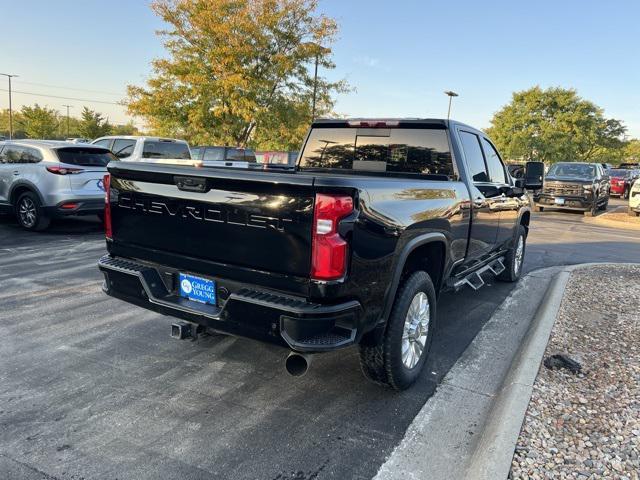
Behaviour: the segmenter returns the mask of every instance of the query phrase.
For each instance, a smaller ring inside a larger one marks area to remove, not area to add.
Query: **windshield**
[[[142,156],[143,158],[158,159],[191,159],[191,155],[187,144],[179,142],[161,141],[145,141]]]
[[[595,177],[596,171],[595,166],[586,164],[566,163],[560,163],[552,165],[547,174],[549,176],[561,176],[585,178],[591,178]]]
[[[613,169],[609,171],[609,175],[612,177],[626,177],[630,175],[630,171],[629,170],[621,169]]]
[[[56,151],[60,162],[66,164],[82,166],[88,166],[105,167],[111,161],[117,161],[118,159],[109,150],[96,148],[76,148],[71,147],[67,148],[61,148]]]

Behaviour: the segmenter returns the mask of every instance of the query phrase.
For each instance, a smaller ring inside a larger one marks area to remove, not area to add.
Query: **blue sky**
[[[320,0],[320,11],[338,20],[341,34],[333,47],[337,69],[327,74],[331,78],[346,78],[356,91],[338,97],[337,112],[353,116],[446,116],[447,98],[442,92],[451,88],[461,95],[454,100],[452,116],[478,127],[487,127],[492,114],[509,101],[512,92],[536,85],[571,87],[605,109],[606,115],[624,120],[631,136],[640,137],[640,2],[636,0],[599,1],[591,0],[488,1],[374,0]],[[149,60],[163,54],[162,44],[154,32],[163,26],[150,10],[146,1],[122,0],[46,1],[24,0],[20,2],[3,2],[0,36],[0,72],[20,74],[13,87],[19,91],[86,99],[94,102],[39,97],[16,93],[13,101],[18,105],[38,102],[63,111],[62,104],[70,103],[78,113],[84,103],[109,115],[111,121],[122,122],[127,118],[122,108],[105,102],[117,102],[128,83],[142,83],[150,71]],[[0,109],[7,107],[7,93],[0,90]],[[6,80],[0,77],[0,89],[6,88]]]

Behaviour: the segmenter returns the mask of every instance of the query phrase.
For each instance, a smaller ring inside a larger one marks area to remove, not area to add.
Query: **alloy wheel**
[[[419,362],[425,349],[430,327],[430,307],[427,295],[423,292],[418,292],[414,297],[409,307],[405,320],[402,339],[402,360],[404,365],[410,369],[414,368]]]
[[[28,228],[32,228],[36,224],[37,218],[37,211],[36,206],[32,199],[28,197],[24,197],[21,201],[18,208],[18,212],[21,222],[24,226]]]

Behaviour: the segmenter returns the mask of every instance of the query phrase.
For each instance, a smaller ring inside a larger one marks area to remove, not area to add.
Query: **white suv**
[[[640,177],[634,181],[635,182],[631,188],[629,195],[629,199],[628,214],[631,215],[640,216]]]
[[[168,160],[171,163],[192,163],[189,145],[184,140],[170,139],[157,137],[135,136],[107,136],[96,139],[91,143],[111,150],[116,157],[123,161],[138,161],[163,163]]]

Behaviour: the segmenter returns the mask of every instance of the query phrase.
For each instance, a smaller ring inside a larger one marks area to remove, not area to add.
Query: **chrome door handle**
[[[13,171],[13,175],[16,176],[20,174],[20,172],[18,171]]]

